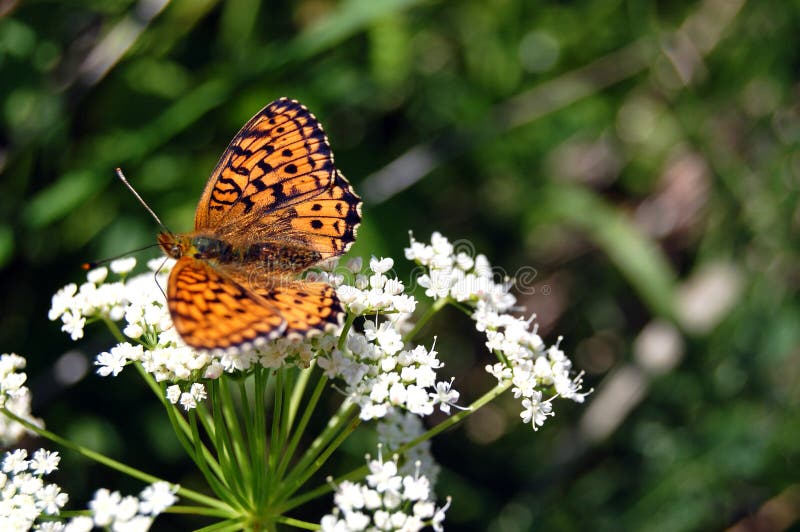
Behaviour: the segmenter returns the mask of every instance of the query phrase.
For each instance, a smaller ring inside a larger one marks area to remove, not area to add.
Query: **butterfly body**
[[[321,126],[313,115],[298,102],[284,98],[267,105],[243,127],[223,154],[206,186],[197,208],[194,232],[185,234],[159,233],[158,242],[165,254],[177,260],[168,280],[167,301],[176,329],[187,344],[195,348],[212,351],[234,351],[259,345],[269,339],[283,335],[302,336],[337,326],[343,312],[333,288],[325,283],[298,279],[298,274],[320,262],[344,253],[353,242],[361,219],[360,200],[342,174],[333,166],[333,157]]]

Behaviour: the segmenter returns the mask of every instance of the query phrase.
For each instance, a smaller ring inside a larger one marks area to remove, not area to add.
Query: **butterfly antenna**
[[[135,253],[156,247],[160,244],[155,243],[144,247],[126,252],[117,256],[112,257],[95,261],[84,263],[80,266],[85,270],[89,270],[95,268],[99,266],[127,256],[130,254]]]
[[[122,171],[121,168],[116,168],[115,171],[118,177],[122,182],[138,200],[143,206],[151,215],[156,221],[161,228],[168,233],[172,234],[167,227],[163,224],[159,218],[127,180]]]

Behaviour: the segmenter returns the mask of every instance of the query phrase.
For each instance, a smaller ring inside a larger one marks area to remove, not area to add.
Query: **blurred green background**
[[[444,467],[436,492],[455,497],[447,521],[450,530],[696,530],[701,529],[800,530],[800,298],[800,207],[800,3],[786,0],[626,1],[465,0],[456,2],[399,0],[203,1],[177,0],[34,2],[0,2],[0,184],[1,350],[28,356],[35,411],[52,429],[122,460],[191,486],[193,480],[160,408],[132,371],[115,380],[80,374],[81,365],[113,341],[97,324],[76,344],[46,318],[51,296],[61,285],[83,279],[79,264],[151,244],[158,227],[112,173],[117,165],[173,231],[190,230],[196,201],[217,158],[240,126],[266,103],[283,95],[301,100],[319,117],[329,135],[339,166],[365,200],[364,221],[354,254],[394,256],[401,279],[411,271],[401,258],[410,229],[423,241],[435,230],[468,241],[511,275],[524,275],[527,283],[519,302],[538,314],[542,336],[562,345],[595,392],[584,406],[556,402],[557,415],[536,433],[518,421],[519,403],[508,396],[434,441],[433,452]],[[492,387],[482,338],[459,312],[448,309],[426,328],[428,346],[432,335],[466,402]],[[142,486],[67,453],[58,482],[71,493],[73,508],[80,508],[98,486],[138,493]],[[370,443],[347,448],[356,464]],[[328,503],[297,517],[311,519]]]

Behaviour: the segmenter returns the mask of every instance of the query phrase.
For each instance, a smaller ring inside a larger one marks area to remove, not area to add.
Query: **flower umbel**
[[[134,364],[166,406],[174,430],[219,500],[181,489],[181,493],[206,506],[204,510],[221,519],[220,526],[272,527],[289,519],[283,515],[306,500],[296,494],[360,423],[376,420],[378,438],[392,454],[391,460],[369,459],[363,483],[348,480],[334,485],[335,509],[321,520],[322,530],[418,530],[428,525],[440,531],[449,502],[437,508],[433,492],[439,469],[430,451],[430,439],[508,389],[521,403],[520,419],[536,430],[553,415],[556,397],[582,403],[581,374],[573,376],[572,364],[558,343],[548,346],[538,334],[533,317],[519,316],[511,279],[499,273],[484,256],[435,232],[427,244],[412,239],[404,255],[418,265],[418,276],[404,283],[393,273],[393,258],[352,259],[342,268],[334,260],[305,275],[307,280],[332,284],[345,314],[342,327],[306,337],[281,337],[242,349],[198,351],[185,345],[172,324],[164,296],[152,276],[163,286],[174,261],[150,260],[148,273],[133,275],[134,261],[130,258],[89,272],[83,285],[68,284],[53,297],[50,320],[61,319],[63,330],[78,340],[91,322],[107,323],[120,341],[95,359],[96,374],[112,378]],[[462,395],[436,352],[436,337],[420,340],[415,337],[429,318],[449,303],[466,312],[498,361],[485,367],[498,384],[472,405],[459,404]],[[154,516],[175,502],[175,490],[167,482],[153,484],[137,498],[99,489],[90,505],[92,525],[116,529],[147,529]],[[328,383],[341,396],[339,408],[315,438],[303,435]],[[8,354],[3,392],[7,404],[23,387],[24,377],[14,376],[21,363]],[[417,321],[413,314],[419,303],[412,288],[419,286],[428,298],[429,310]],[[449,417],[427,431],[421,419],[437,411]],[[43,473],[52,470],[52,461],[41,455],[33,469]],[[25,459],[10,457],[7,466],[13,472]],[[298,448],[302,441],[322,442],[305,450]],[[325,487],[303,491],[321,494]]]
[[[449,502],[437,509],[431,497],[430,482],[426,476],[419,474],[419,463],[415,464],[417,471],[412,475],[399,475],[398,456],[384,462],[379,446],[378,459],[374,460],[367,456],[368,465],[371,472],[366,478],[366,484],[345,481],[335,487],[334,502],[336,506],[331,513],[321,519],[321,530],[331,532],[377,530],[399,530],[411,532],[422,530],[425,526],[431,526],[437,531],[444,530],[442,525]]]

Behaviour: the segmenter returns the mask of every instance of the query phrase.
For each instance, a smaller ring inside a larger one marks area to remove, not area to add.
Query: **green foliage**
[[[79,264],[152,243],[157,227],[112,174],[119,165],[165,223],[178,232],[190,229],[195,202],[217,158],[238,128],[262,106],[281,95],[299,99],[322,119],[339,166],[365,199],[365,220],[354,253],[401,256],[409,228],[425,239],[432,230],[469,241],[512,274],[524,266],[536,267],[535,292],[521,295],[520,302],[538,314],[544,336],[565,335],[564,346],[597,390],[584,408],[563,409],[536,435],[518,423],[514,406],[469,423],[433,443],[446,470],[436,491],[455,496],[448,520],[458,530],[592,529],[713,530],[733,524],[798,483],[800,340],[799,260],[800,120],[797,109],[800,8],[783,0],[703,2],[468,0],[457,2],[314,0],[287,2],[176,0],[153,12],[154,2],[109,2],[6,2],[0,24],[0,263],[4,307],[0,319],[0,346],[29,357],[38,414],[58,428],[90,427],[88,435],[131,463],[157,461],[174,480],[192,485],[147,410],[137,406],[149,393],[123,392],[130,416],[112,428],[98,420],[115,416],[100,398],[123,389],[91,377],[68,387],[51,368],[62,352],[75,348],[45,317],[53,291],[80,276]],[[457,372],[456,387],[472,398],[491,387],[480,338],[476,335],[439,349]],[[102,470],[91,468],[81,481],[61,483],[76,498],[105,478]],[[441,329],[469,327],[455,312],[431,326]],[[665,325],[672,336],[647,345],[654,322]],[[85,341],[76,347],[91,358],[104,346]],[[670,363],[653,366],[653,352],[663,348]]]

